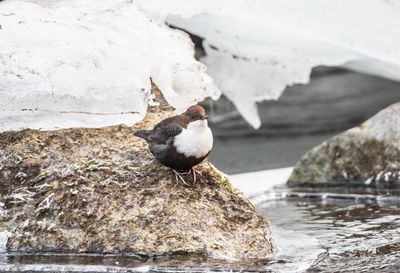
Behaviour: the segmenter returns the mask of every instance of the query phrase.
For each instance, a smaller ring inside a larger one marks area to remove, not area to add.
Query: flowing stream
[[[332,188],[316,190],[326,192],[322,193],[291,191],[277,191],[271,192],[267,195],[260,195],[255,198],[258,202],[258,208],[260,213],[267,216],[272,224],[274,236],[279,251],[273,260],[280,262],[264,268],[273,272],[396,272],[400,271],[400,199],[386,192],[382,193],[369,193],[361,189]]]
[[[230,261],[210,259],[194,256],[155,257],[151,259],[137,256],[89,255],[73,255],[53,254],[27,255],[20,253],[7,253],[4,247],[6,233],[0,233],[0,272],[157,272],[322,272],[400,272],[400,201],[398,192],[379,190],[351,189],[343,187],[316,189],[288,189],[283,185],[270,191],[258,193],[250,198],[256,203],[258,212],[269,219],[277,248],[277,252],[272,258],[265,260]]]

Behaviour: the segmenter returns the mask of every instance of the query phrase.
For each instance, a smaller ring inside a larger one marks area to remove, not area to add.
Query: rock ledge
[[[254,208],[248,200],[230,186],[229,181],[207,161],[196,167],[201,174],[197,182],[189,187],[176,183],[172,171],[154,161],[144,141],[132,135],[138,128],[150,128],[158,121],[173,114],[172,109],[161,104],[158,108],[151,108],[144,120],[132,127],[118,126],[95,129],[65,129],[54,131],[28,130],[0,133],[0,230],[12,231],[7,243],[8,251],[38,251],[116,253],[134,253],[142,255],[159,255],[179,253],[199,253],[209,256],[236,258],[264,258],[270,255],[273,249],[269,226],[264,218],[257,215]]]

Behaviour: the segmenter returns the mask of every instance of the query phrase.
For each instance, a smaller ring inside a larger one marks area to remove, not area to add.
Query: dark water
[[[215,138],[213,149],[210,155],[209,160],[219,169],[229,174],[234,174],[246,172],[265,170],[293,166],[299,158],[309,150],[334,135],[330,134],[304,135],[293,137],[284,136],[280,137],[257,137],[245,138],[241,137],[233,138]]]
[[[255,198],[258,202],[258,208],[260,213],[267,216],[272,224],[275,239],[279,250],[275,258],[284,261],[280,265],[275,267],[273,271],[280,272],[400,272],[400,198],[385,193],[381,194],[359,193],[363,190],[351,190],[347,189],[348,193],[334,193],[345,191],[337,188],[329,192],[321,193],[277,191],[269,193],[269,196],[261,195]]]
[[[396,272],[400,272],[400,200],[398,193],[385,191],[367,191],[360,189],[346,189],[342,188],[303,190],[290,190],[283,188],[255,195],[251,198],[257,205],[258,212],[269,219],[278,251],[271,259],[265,260],[230,261],[209,259],[199,256],[183,256],[146,258],[137,256],[114,256],[90,255],[70,256],[57,254],[25,255],[18,253],[8,253],[2,248],[0,256],[0,271],[27,272],[233,272]]]

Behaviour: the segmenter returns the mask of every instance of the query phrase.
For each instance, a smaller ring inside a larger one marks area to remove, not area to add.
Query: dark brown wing
[[[177,135],[181,132],[183,128],[179,125],[175,123],[166,123],[161,126],[156,126],[148,135],[146,139],[150,142],[156,143],[159,144],[164,144],[170,139]]]
[[[149,142],[157,144],[166,144],[168,140],[179,134],[183,128],[186,128],[188,121],[189,123],[189,118],[183,115],[177,115],[179,116],[170,117],[165,119],[160,122],[151,130],[140,130],[134,133],[135,135],[144,139]]]
[[[163,127],[169,124],[173,124],[186,128],[186,126],[189,121],[189,117],[181,115],[177,115],[177,116],[170,117],[163,120],[156,125],[153,129],[154,130],[159,129],[157,128]]]

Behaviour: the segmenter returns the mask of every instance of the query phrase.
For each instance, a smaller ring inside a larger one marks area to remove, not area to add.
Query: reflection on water
[[[192,256],[156,257],[148,258],[137,256],[89,255],[68,255],[52,254],[26,255],[19,253],[8,253],[0,249],[0,271],[60,272],[219,272],[232,271],[277,272],[395,272],[400,271],[400,200],[396,193],[371,191],[363,193],[361,189],[336,188],[330,189],[320,189],[307,192],[283,188],[257,195],[252,198],[256,203],[259,213],[266,216],[271,223],[273,234],[277,247],[277,253],[272,259],[266,260],[230,261],[207,259],[201,256]]]

